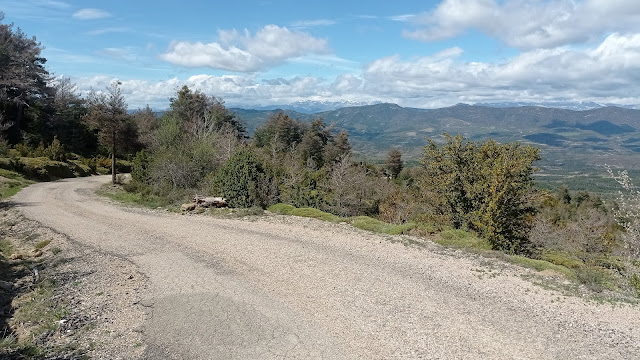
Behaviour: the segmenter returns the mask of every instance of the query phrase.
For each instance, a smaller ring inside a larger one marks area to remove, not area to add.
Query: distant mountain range
[[[492,107],[514,107],[535,106],[560,109],[575,110],[577,111],[595,109],[605,107],[614,106],[633,109],[639,109],[635,106],[623,106],[611,104],[601,104],[593,102],[499,102],[497,103],[477,103],[474,105]]]
[[[605,163],[613,164],[620,162],[640,169],[640,110],[619,107],[601,106],[595,107],[594,103],[584,103],[583,106],[595,108],[578,111],[566,109],[535,106],[504,106],[486,106],[461,104],[439,109],[426,109],[406,108],[393,104],[384,103],[371,105],[342,107],[338,109],[313,113],[284,109],[290,116],[307,121],[319,117],[337,129],[348,131],[354,150],[369,158],[383,158],[391,147],[400,147],[408,159],[418,160],[427,137],[438,141],[442,139],[442,133],[461,134],[472,140],[484,140],[491,138],[501,142],[517,141],[541,147],[546,166],[561,166],[567,168],[574,166],[601,166]],[[232,109],[246,124],[250,134],[278,109],[260,110]]]
[[[346,107],[362,106],[380,104],[383,102],[330,101],[317,101],[307,100],[305,101],[299,101],[288,104],[261,106],[255,106],[250,109],[257,110],[274,110],[278,109],[295,111],[300,113],[311,114],[335,110]],[[551,101],[547,102],[507,102],[479,103],[473,104],[479,106],[502,108],[535,106],[542,107],[580,111],[594,109],[611,106],[616,106],[626,108],[636,109],[639,107],[631,106],[624,106],[591,102]],[[462,106],[467,104],[458,104]]]
[[[280,109],[293,111],[306,114],[312,114],[320,112],[335,110],[340,108],[347,107],[371,105],[382,103],[380,102],[367,102],[345,101],[312,101],[298,101],[293,103],[282,105],[259,106],[251,108],[255,110],[273,110]]]

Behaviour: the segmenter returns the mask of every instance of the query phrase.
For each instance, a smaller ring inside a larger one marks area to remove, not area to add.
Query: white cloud
[[[71,17],[81,20],[91,20],[105,18],[113,16],[108,12],[104,10],[92,8],[85,8],[75,12]]]
[[[569,48],[541,49],[528,51],[499,63],[462,61],[463,50],[457,47],[449,48],[425,57],[406,59],[394,55],[374,61],[358,72],[350,72],[331,78],[303,76],[287,78],[261,78],[255,74],[227,75],[222,76],[198,75],[182,80],[175,78],[164,81],[123,80],[123,89],[131,107],[139,107],[148,104],[157,108],[166,108],[170,97],[174,96],[177,89],[185,84],[222,98],[231,106],[246,107],[292,103],[303,100],[326,101],[381,101],[416,107],[439,107],[461,103],[520,101],[524,102],[559,101],[590,101],[623,105],[640,105],[640,34],[628,35],[614,33],[592,48],[578,50]],[[81,90],[104,88],[113,79],[108,77],[76,79]]]
[[[336,24],[336,21],[328,19],[317,19],[315,20],[306,20],[296,21],[292,23],[291,22],[291,27],[296,28],[307,28],[311,27],[328,26]]]
[[[252,36],[247,29],[242,34],[235,30],[219,30],[219,42],[205,43],[198,42],[194,43],[177,41],[170,44],[167,52],[161,55],[161,59],[176,65],[188,67],[205,67],[240,72],[253,72],[262,70],[282,63],[289,59],[296,58],[309,54],[325,54],[329,53],[327,40],[316,38],[306,33],[299,31],[292,31],[287,28],[274,25],[267,25]]]
[[[389,17],[390,20],[400,22],[407,22],[412,20],[417,16],[414,14],[404,14],[402,15],[397,15]]]
[[[470,29],[476,29],[501,40],[511,46],[522,49],[549,48],[575,43],[597,40],[601,35],[614,31],[620,32],[637,31],[640,20],[640,2],[636,0],[561,0],[555,1],[533,0],[443,0],[435,10],[418,15],[411,20],[418,29],[403,32],[405,37],[426,41],[432,41],[454,37]]]
[[[613,102],[618,101],[622,104],[640,103],[640,89],[636,85],[640,77],[640,34],[627,36],[612,33],[595,49],[579,50],[564,48],[534,50],[525,52],[502,63],[462,62],[455,59],[461,50],[449,49],[433,56],[405,61],[396,56],[380,59],[368,65],[364,73],[367,92],[377,90],[381,96],[409,99],[423,99],[425,105],[432,101],[439,103],[498,101],[543,101],[551,99],[562,100]]]
[[[108,27],[110,28],[105,28],[93,30],[86,33],[88,35],[102,35],[112,33],[119,33],[126,32],[130,31],[130,29],[125,27]]]

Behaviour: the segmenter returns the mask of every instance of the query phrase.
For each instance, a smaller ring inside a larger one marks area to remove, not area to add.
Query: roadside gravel
[[[630,305],[597,304],[543,289],[522,278],[535,272],[447,250],[431,243],[419,248],[401,245],[400,238],[359,231],[344,224],[330,224],[310,219],[276,216],[229,220],[197,215],[183,215],[117,206],[94,195],[92,191],[108,180],[105,176],[32,185],[13,198],[19,210],[29,217],[63,234],[93,253],[134,267],[114,272],[114,278],[127,285],[126,273],[145,281],[130,289],[131,298],[119,304],[136,312],[124,318],[122,331],[129,330],[129,346],[141,349],[138,358],[205,359],[359,358],[364,359],[413,358],[432,359],[553,359],[557,358],[610,359],[637,359],[640,352],[640,309]],[[97,352],[95,358],[113,358]],[[100,293],[99,287],[89,289],[89,293]],[[145,310],[143,323],[137,313]],[[135,334],[141,334],[143,341],[139,344]],[[114,291],[114,298],[124,294]]]
[[[38,276],[29,268],[29,275],[19,279],[13,284],[13,306],[20,308],[20,302],[16,299],[23,293],[27,294],[38,282],[52,282],[53,297],[32,311],[52,311],[46,306],[53,306],[63,310],[65,314],[54,331],[34,332],[36,326],[55,324],[20,323],[13,320],[9,323],[17,337],[23,338],[36,335],[35,344],[48,351],[56,359],[76,359],[83,355],[103,359],[130,359],[139,358],[143,351],[143,339],[140,328],[145,317],[144,307],[140,303],[140,295],[145,288],[147,280],[130,261],[95,249],[82,244],[33,220],[27,219],[18,210],[8,207],[0,210],[0,232],[2,237],[11,241],[20,259],[6,260],[11,264],[20,264],[24,258],[29,267],[38,270]],[[35,250],[35,246],[42,241],[48,242],[41,250]]]

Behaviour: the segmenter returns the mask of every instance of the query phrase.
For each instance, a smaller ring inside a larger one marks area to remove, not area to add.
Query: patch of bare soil
[[[133,359],[141,357],[145,349],[140,328],[145,316],[145,309],[139,300],[148,280],[127,260],[101,252],[71,240],[67,237],[22,216],[20,212],[6,204],[0,211],[0,333],[0,359],[30,358],[65,359],[95,358],[100,359]]]

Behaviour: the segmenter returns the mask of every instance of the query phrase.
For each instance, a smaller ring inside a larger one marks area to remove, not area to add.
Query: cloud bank
[[[242,34],[236,30],[219,30],[219,41],[210,43],[175,41],[170,44],[167,52],[161,55],[161,59],[173,64],[188,67],[206,67],[237,72],[254,72],[266,69],[281,64],[289,59],[300,57],[309,54],[326,54],[330,52],[327,40],[316,38],[302,31],[292,31],[287,28],[274,25],[267,25],[253,36],[247,29]]]
[[[424,41],[432,41],[450,38],[461,34],[470,29],[476,29],[513,47],[526,50],[541,48],[551,48],[579,42],[593,41],[595,36],[609,32],[619,32],[623,33],[636,29],[640,19],[640,1],[632,0],[561,0],[557,1],[535,0],[444,0],[434,10],[417,15],[409,19],[417,28],[403,32],[406,37]]]
[[[120,79],[130,105],[136,107],[148,104],[157,108],[166,108],[169,97],[174,96],[177,89],[184,84],[223,98],[229,105],[248,107],[262,105],[284,104],[302,100],[327,101],[383,101],[408,106],[431,108],[451,105],[461,102],[467,103],[509,101],[589,101],[627,105],[640,105],[640,34],[628,35],[614,33],[592,48],[579,50],[567,48],[539,49],[524,52],[501,63],[469,62],[459,60],[464,50],[456,46],[425,57],[404,59],[397,55],[378,59],[368,64],[360,72],[329,78],[303,76],[267,79],[251,73],[225,76],[197,75],[182,80],[177,78],[156,82]],[[104,88],[112,80],[111,76],[76,79],[81,90]]]

